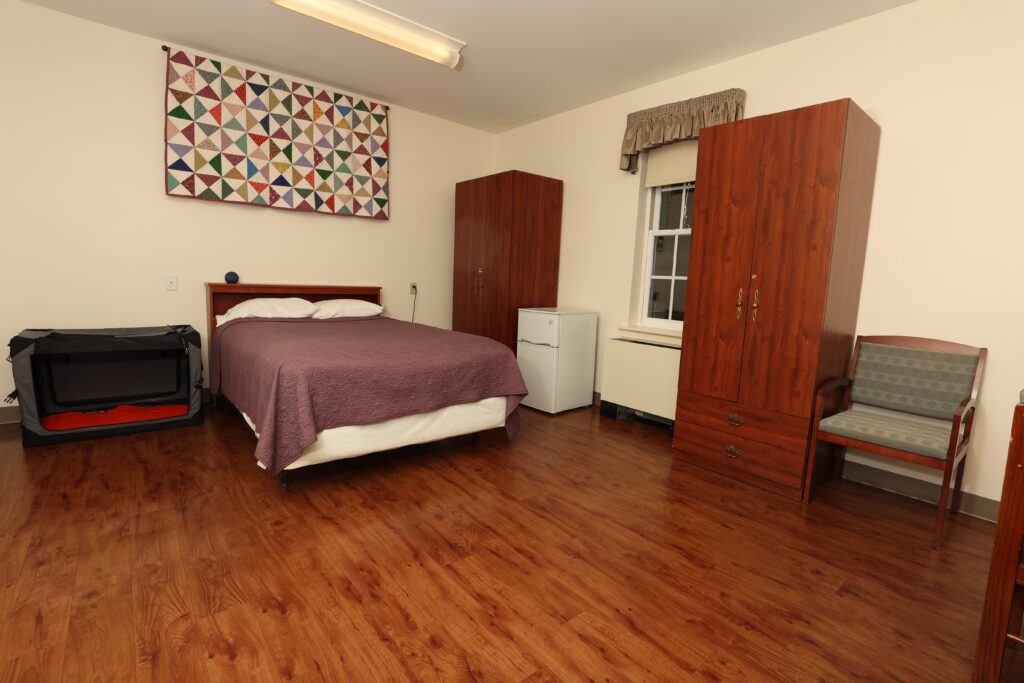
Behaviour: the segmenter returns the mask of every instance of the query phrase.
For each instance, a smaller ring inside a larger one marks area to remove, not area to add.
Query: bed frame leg
[[[479,432],[471,434],[471,444],[474,446],[478,445],[479,441]]]
[[[282,488],[287,488],[291,487],[291,482],[288,471],[283,471],[279,477],[279,486]]]

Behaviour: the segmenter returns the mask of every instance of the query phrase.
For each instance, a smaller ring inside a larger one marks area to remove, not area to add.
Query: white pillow
[[[369,317],[379,315],[384,311],[382,306],[370,302],[354,299],[337,299],[317,302],[315,305],[317,310],[312,317],[316,319],[323,319],[353,317]]]
[[[229,309],[225,314],[215,317],[218,326],[235,319],[252,317],[269,318],[311,318],[317,311],[316,305],[304,299],[298,298],[254,298],[242,302]]]

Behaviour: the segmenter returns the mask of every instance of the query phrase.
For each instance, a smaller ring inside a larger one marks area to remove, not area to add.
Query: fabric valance
[[[640,152],[678,141],[697,137],[701,128],[743,119],[746,94],[744,90],[734,88],[719,92],[631,113],[627,117],[627,123],[622,146],[620,169],[635,173],[637,169],[637,157]]]

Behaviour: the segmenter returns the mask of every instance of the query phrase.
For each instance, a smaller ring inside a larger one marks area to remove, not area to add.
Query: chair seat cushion
[[[821,420],[818,431],[864,441],[942,460],[946,459],[953,422],[871,406],[854,403],[850,409]],[[962,443],[963,435],[961,430],[958,446]]]

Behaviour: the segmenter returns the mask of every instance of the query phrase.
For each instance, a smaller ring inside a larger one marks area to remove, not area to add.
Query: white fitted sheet
[[[287,466],[285,470],[292,470],[307,466],[393,449],[409,445],[428,442],[504,426],[507,400],[504,396],[487,398],[474,403],[454,405],[426,413],[405,416],[373,424],[331,428],[320,432],[316,441],[305,449],[299,459]],[[258,437],[254,424],[247,414],[242,413],[243,418]],[[261,469],[266,467],[257,461]]]

